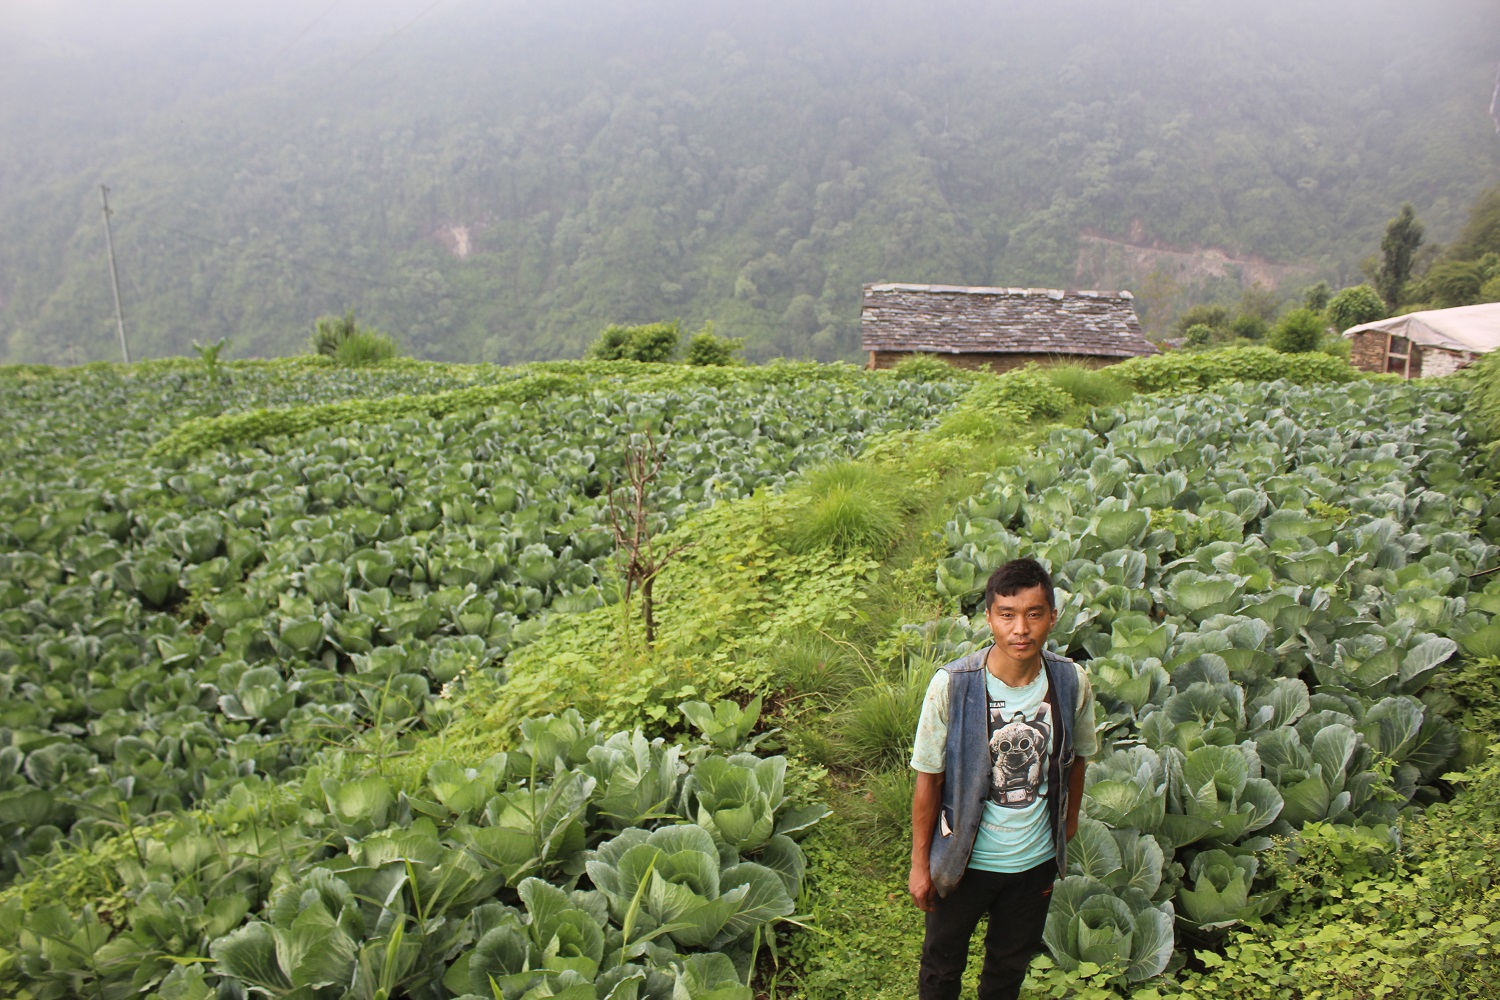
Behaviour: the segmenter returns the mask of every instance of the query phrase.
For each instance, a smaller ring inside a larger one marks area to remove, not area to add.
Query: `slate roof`
[[[1117,292],[877,283],[864,285],[861,325],[862,350],[937,353],[1030,353],[1122,358],[1160,353],[1155,346],[1143,338],[1129,291]]]

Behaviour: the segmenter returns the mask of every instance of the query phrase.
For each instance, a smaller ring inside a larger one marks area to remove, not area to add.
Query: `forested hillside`
[[[1475,193],[1500,179],[1500,139],[1489,115],[1500,14],[1490,3],[1319,5],[1272,3],[1239,15],[1198,3],[1006,5],[954,2],[920,10],[884,1],[854,5],[660,3],[632,6],[444,4],[382,36],[296,38],[298,23],[228,39],[199,32],[97,58],[93,50],[0,42],[0,360],[63,362],[118,357],[97,186],[110,185],[127,325],[136,357],[185,353],[191,341],[230,337],[234,357],[300,351],[316,316],[352,308],[420,358],[508,361],[578,355],[604,324],[677,318],[747,340],[747,356],[855,357],[860,283],[879,279],[1135,288],[1150,326],[1187,301],[1238,295],[1240,281],[1351,283],[1399,203],[1411,201],[1437,242],[1453,238]]]

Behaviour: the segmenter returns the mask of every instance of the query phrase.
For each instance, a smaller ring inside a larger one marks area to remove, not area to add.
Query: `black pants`
[[[970,940],[981,916],[989,915],[985,941],[985,958],[978,986],[978,1000],[1016,1000],[1032,957],[1041,949],[1043,932],[1056,871],[1055,862],[1051,860],[1022,873],[996,873],[970,868],[948,896],[937,899],[936,908],[925,915],[926,927],[919,976],[920,1000],[957,1000],[968,955]]]

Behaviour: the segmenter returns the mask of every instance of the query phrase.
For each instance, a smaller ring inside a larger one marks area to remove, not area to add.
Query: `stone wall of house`
[[[1386,370],[1388,335],[1384,332],[1364,331],[1354,334],[1351,338],[1351,364],[1358,369],[1369,372],[1382,373]]]
[[[1481,355],[1460,351],[1451,351],[1437,346],[1413,344],[1408,377],[1435,377],[1450,374],[1474,362]],[[1360,370],[1383,374],[1387,369],[1389,337],[1386,333],[1375,331],[1363,331],[1351,337],[1351,364]]]
[[[1007,352],[1003,353],[932,353],[924,355],[944,361],[955,367],[966,369],[978,369],[987,365],[997,373],[1022,367],[1028,363],[1048,364],[1071,363],[1093,368],[1099,368],[1125,360],[1125,358]],[[893,367],[905,358],[921,352],[870,351],[867,368],[884,369]]]
[[[1466,352],[1450,351],[1435,347],[1425,346],[1417,349],[1417,354],[1413,359],[1412,376],[1433,377],[1451,374],[1477,360],[1479,355]]]

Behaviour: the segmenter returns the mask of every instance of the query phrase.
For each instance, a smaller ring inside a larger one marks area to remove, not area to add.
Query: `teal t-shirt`
[[[1053,858],[1053,844],[1047,816],[1048,768],[1052,748],[1053,722],[1046,698],[1048,687],[1046,670],[1039,670],[1036,679],[1021,688],[1010,687],[987,672],[986,685],[990,720],[991,786],[968,867],[997,872],[1022,872]],[[939,669],[928,686],[911,763],[914,768],[934,774],[944,771],[947,733],[949,673]],[[1080,669],[1078,698],[1073,729],[1075,754],[1084,760],[1098,752],[1093,725],[1093,696],[1087,673]]]

